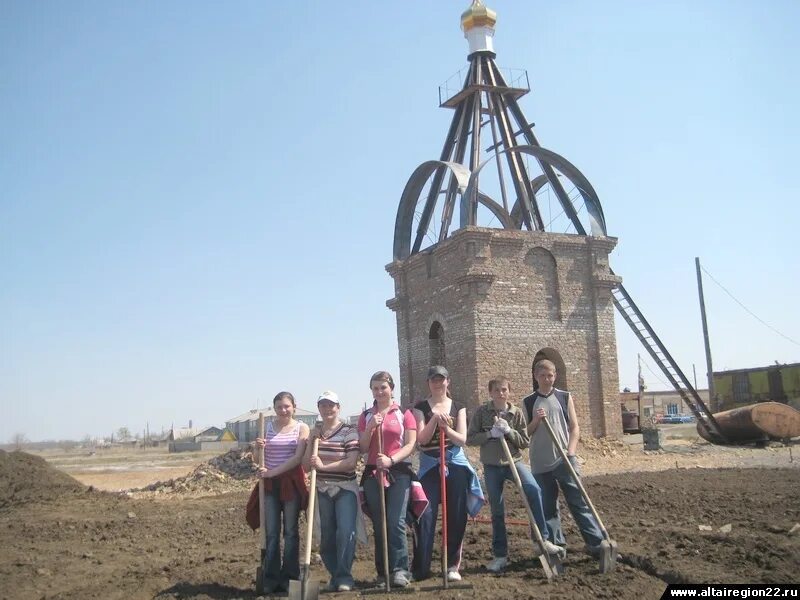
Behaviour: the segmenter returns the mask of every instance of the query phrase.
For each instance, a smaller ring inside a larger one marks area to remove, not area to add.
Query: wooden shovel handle
[[[544,424],[552,440],[554,445],[558,450],[567,468],[585,500],[597,522],[605,539],[609,540],[609,535],[597,511],[588,495],[587,491],[583,485],[579,475],[577,474],[569,460],[568,456],[558,441],[550,423],[545,416],[541,420]]]
[[[309,567],[311,560],[311,552],[313,528],[316,499],[316,481],[317,473],[316,468],[312,467],[310,475],[310,486],[308,504],[306,515],[307,526],[306,529],[305,545],[304,566]],[[319,438],[315,437],[312,444],[311,456],[318,454]]]
[[[376,462],[376,478],[379,494],[381,513],[381,523],[383,544],[382,547],[382,557],[384,569],[386,592],[390,591],[390,578],[388,552],[388,541],[387,512],[385,490],[385,474],[383,470],[378,467]],[[383,433],[382,422],[373,432],[377,431],[378,439],[378,454],[384,454]]]
[[[446,430],[443,425],[439,427],[440,473],[440,496],[442,511],[442,540],[441,559],[443,586],[446,590],[448,588],[447,567],[448,563],[447,558],[448,532],[447,521],[447,500],[446,477]]]
[[[500,437],[499,439],[510,468],[515,483],[521,496],[522,500],[527,512],[530,525],[537,543],[541,549],[540,562],[544,570],[548,580],[552,579],[556,574],[548,558],[548,554],[544,545],[544,539],[539,529],[526,495],[513,458],[508,445],[504,437]]]
[[[262,552],[266,550],[266,538],[267,538],[265,522],[265,483],[262,477],[259,477],[258,483],[259,505],[259,519],[260,545]],[[263,413],[259,414],[259,438],[264,439],[265,433],[265,418]],[[257,463],[263,469],[265,461],[265,448],[258,448],[259,449]]]

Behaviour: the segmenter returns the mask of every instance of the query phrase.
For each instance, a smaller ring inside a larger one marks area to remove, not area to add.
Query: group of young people
[[[308,496],[304,472],[316,470],[316,498],[320,527],[320,556],[330,575],[329,591],[349,591],[355,587],[352,571],[357,539],[364,539],[362,513],[372,518],[377,582],[385,581],[384,546],[388,555],[388,575],[393,586],[406,587],[411,581],[429,578],[442,488],[441,473],[445,473],[448,581],[461,581],[462,546],[469,516],[475,516],[485,502],[480,482],[464,451],[464,445],[479,446],[492,518],[492,559],[485,568],[499,574],[509,565],[503,491],[505,481],[513,479],[510,465],[500,440],[505,439],[547,552],[563,558],[566,553],[557,500],[560,487],[590,553],[596,554],[604,538],[549,433],[539,426],[546,417],[573,466],[577,469],[578,421],[570,394],[553,387],[557,373],[553,363],[545,359],[534,366],[537,391],[524,399],[522,409],[510,402],[511,386],[507,378],[498,376],[489,383],[490,400],[478,407],[468,426],[466,406],[450,397],[450,376],[443,366],[432,366],[428,373],[429,398],[404,411],[395,401],[393,377],[381,370],[369,379],[374,405],[362,413],[355,428],[341,420],[339,396],[328,390],[317,399],[322,423],[313,429],[294,419],[295,399],[289,392],[280,392],[273,401],[276,416],[255,444],[264,451],[264,465],[257,474],[265,481],[267,542],[262,569],[264,590],[269,593],[288,590],[288,580],[300,578],[298,513],[306,507]],[[360,486],[355,470],[362,455],[365,461]],[[522,451],[529,448],[531,468],[522,461]],[[412,527],[412,552],[408,549],[407,526]],[[411,460],[417,451],[419,462],[415,472]],[[536,543],[532,554],[542,553]],[[313,452],[315,438],[319,448]]]

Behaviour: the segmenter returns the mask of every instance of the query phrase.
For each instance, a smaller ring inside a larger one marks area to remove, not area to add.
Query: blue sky
[[[406,2],[5,2],[0,5],[0,272],[0,443],[20,431],[33,440],[103,435],[124,426],[134,431],[189,424],[211,425],[268,402],[277,391],[290,388],[309,409],[320,390],[335,388],[351,413],[369,400],[368,375],[381,368],[398,373],[394,314],[384,306],[394,290],[384,266],[390,261],[396,204],[407,179],[418,163],[438,156],[452,113],[438,107],[437,87],[468,62],[458,18],[468,1]],[[543,146],[561,153],[582,170],[601,197],[610,233],[620,239],[611,264],[687,374],[705,372],[693,257],[754,312],[793,340],[800,341],[797,271],[800,184],[794,174],[800,149],[800,44],[796,34],[800,5],[792,1],[555,2],[492,0],[499,17],[495,42],[500,67],[527,68],[533,91],[520,101]],[[715,370],[800,361],[800,346],[764,328],[708,279],[705,286]],[[620,386],[635,386],[638,342],[618,319]],[[653,364],[643,372],[651,389],[664,388]]]

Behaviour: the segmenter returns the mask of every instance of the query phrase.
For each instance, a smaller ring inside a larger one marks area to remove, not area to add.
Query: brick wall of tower
[[[444,332],[445,363],[451,374],[453,396],[473,408],[488,397],[488,380],[501,373],[511,378],[513,395],[518,402],[532,390],[532,363],[539,350],[564,362],[559,379],[572,392],[583,431],[595,435],[621,435],[616,344],[611,287],[620,280],[609,272],[608,255],[616,244],[616,239],[585,236],[469,227],[458,231],[432,249],[386,266],[395,283],[395,297],[386,303],[397,316],[402,404],[407,405],[427,396],[426,374],[431,350],[430,330],[434,322],[440,323]]]

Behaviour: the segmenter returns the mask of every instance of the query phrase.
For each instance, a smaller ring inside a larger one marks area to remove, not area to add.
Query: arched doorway
[[[541,360],[547,359],[554,363],[556,367],[556,378],[554,387],[563,390],[568,390],[565,364],[560,354],[557,350],[548,347],[539,350],[536,354],[533,361],[531,374],[533,382],[533,390],[539,388],[534,376],[534,369],[536,364]]]

